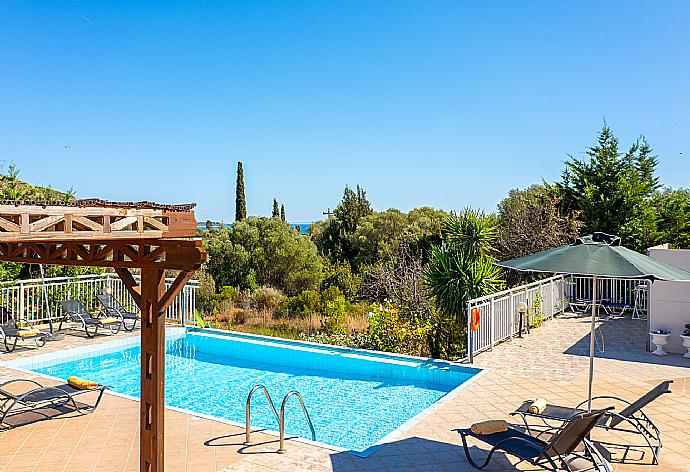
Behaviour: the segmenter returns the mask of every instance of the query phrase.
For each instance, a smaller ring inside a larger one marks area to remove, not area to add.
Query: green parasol
[[[502,262],[496,263],[498,266],[517,270],[589,276],[593,276],[591,334],[590,341],[590,361],[588,403],[588,410],[591,410],[594,361],[595,323],[597,312],[597,278],[635,278],[653,281],[658,280],[690,281],[690,273],[681,269],[626,248],[622,246],[620,237],[597,232],[591,235],[578,238],[574,243],[550,249],[526,256]]]

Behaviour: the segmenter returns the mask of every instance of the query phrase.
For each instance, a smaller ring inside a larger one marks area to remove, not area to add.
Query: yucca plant
[[[500,269],[494,265],[495,259],[492,255],[496,238],[496,219],[491,215],[487,216],[476,210],[467,209],[458,215],[452,214],[446,220],[442,228],[442,244],[432,247],[430,259],[425,272],[426,282],[439,312],[446,316],[441,317],[443,326],[439,326],[436,331],[437,336],[446,337],[446,340],[433,339],[431,345],[445,345],[442,355],[450,357],[458,354],[462,348],[459,335],[464,332],[467,318],[466,307],[468,300],[492,293],[503,287]],[[454,326],[445,326],[450,322]]]
[[[441,245],[433,247],[430,259],[426,272],[427,283],[438,308],[446,314],[457,316],[460,322],[467,321],[463,316],[468,300],[492,293],[500,289],[503,285],[500,269],[494,265],[495,259],[490,256],[481,254],[474,257],[470,252],[449,244],[445,243]]]
[[[450,245],[474,258],[483,255],[490,255],[494,253],[494,246],[497,236],[497,221],[495,215],[486,215],[480,211],[467,208],[459,214],[452,213],[447,217],[442,226],[441,233],[443,240]]]

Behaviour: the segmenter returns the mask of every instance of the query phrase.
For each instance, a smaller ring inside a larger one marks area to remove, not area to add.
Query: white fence
[[[110,293],[124,306],[132,312],[137,312],[138,308],[122,282],[115,274],[106,273],[81,276],[23,280],[15,282],[0,284],[0,305],[6,308],[17,317],[25,318],[32,322],[62,319],[64,313],[59,300],[80,299],[91,312],[100,308],[96,295],[103,293]],[[166,319],[184,324],[193,322],[196,302],[197,281],[190,281],[180,292],[166,312]],[[166,279],[166,286],[170,285],[174,279]],[[139,280],[140,276],[134,275],[135,279]]]
[[[469,301],[467,306],[468,322],[468,333],[472,333],[468,338],[468,354],[473,355],[488,349],[492,349],[495,344],[515,336],[519,330],[519,317],[516,310],[516,304],[520,302],[526,302],[534,316],[539,316],[544,320],[564,311],[567,301],[565,296],[566,276],[560,275],[496,293]],[[471,312],[475,307],[479,312],[479,328],[475,331],[471,331]]]
[[[645,280],[619,278],[621,279],[598,278],[598,298],[605,306],[618,307],[627,307],[632,308],[637,301],[639,311],[647,312],[648,304],[648,299],[647,295],[649,286],[649,282]],[[570,276],[567,282],[566,293],[571,301],[575,302],[581,300],[589,301],[592,297],[592,277],[578,276]],[[639,287],[644,287],[644,290],[635,290]],[[638,298],[635,301],[636,293]]]
[[[524,323],[534,322],[536,317],[546,320],[565,311],[571,303],[578,304],[585,309],[591,301],[592,277],[559,275],[468,301],[467,307],[468,353],[471,360],[473,355],[492,348],[498,343],[516,336],[519,331],[519,315],[515,307],[518,302],[526,302],[529,308],[529,319]],[[636,279],[620,279],[598,278],[598,298],[605,308],[620,311],[627,309],[631,311],[636,304],[639,311],[647,312],[647,290],[635,290],[641,286],[646,286],[647,281]],[[472,320],[471,312],[476,308],[479,312],[479,328],[472,332],[471,324]]]

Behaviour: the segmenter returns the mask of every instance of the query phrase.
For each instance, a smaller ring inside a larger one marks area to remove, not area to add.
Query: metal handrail
[[[279,422],[280,428],[280,446],[277,452],[280,453],[285,453],[284,445],[285,425],[285,407],[288,399],[296,394],[311,431],[312,441],[316,441],[316,436],[314,427],[309,414],[304,404],[301,394],[297,391],[292,391],[288,392],[284,398],[281,406],[280,413],[280,418]]]
[[[262,390],[275,417],[279,425],[281,432],[283,428],[281,425],[282,423],[268,391],[264,385],[255,385],[251,390],[248,395],[246,402],[245,409],[246,420],[245,433],[245,440],[244,445],[251,445],[250,433],[251,399],[254,393],[258,390]],[[282,414],[282,407],[281,409],[281,416]]]
[[[504,290],[470,300],[473,305],[478,305],[491,300],[492,299],[508,296],[512,293],[516,293],[523,292],[535,287],[542,285],[549,284],[550,282],[565,278],[565,275],[557,275],[548,278],[542,279],[526,284]]]

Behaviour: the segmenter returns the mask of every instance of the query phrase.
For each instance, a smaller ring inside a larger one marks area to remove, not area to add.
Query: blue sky
[[[407,210],[424,204],[451,210],[469,206],[492,210],[509,189],[557,178],[568,153],[578,154],[593,143],[604,117],[626,147],[642,132],[660,157],[659,176],[667,186],[690,186],[690,2],[539,2],[379,1],[59,2],[4,1],[0,9],[0,161],[16,161],[25,180],[58,188],[74,187],[79,197],[198,203],[197,219],[233,219],[235,162],[244,161],[249,214],[270,214],[273,197],[285,203],[290,221],[312,221],[338,202],[345,185],[363,185],[376,209],[395,207]]]

